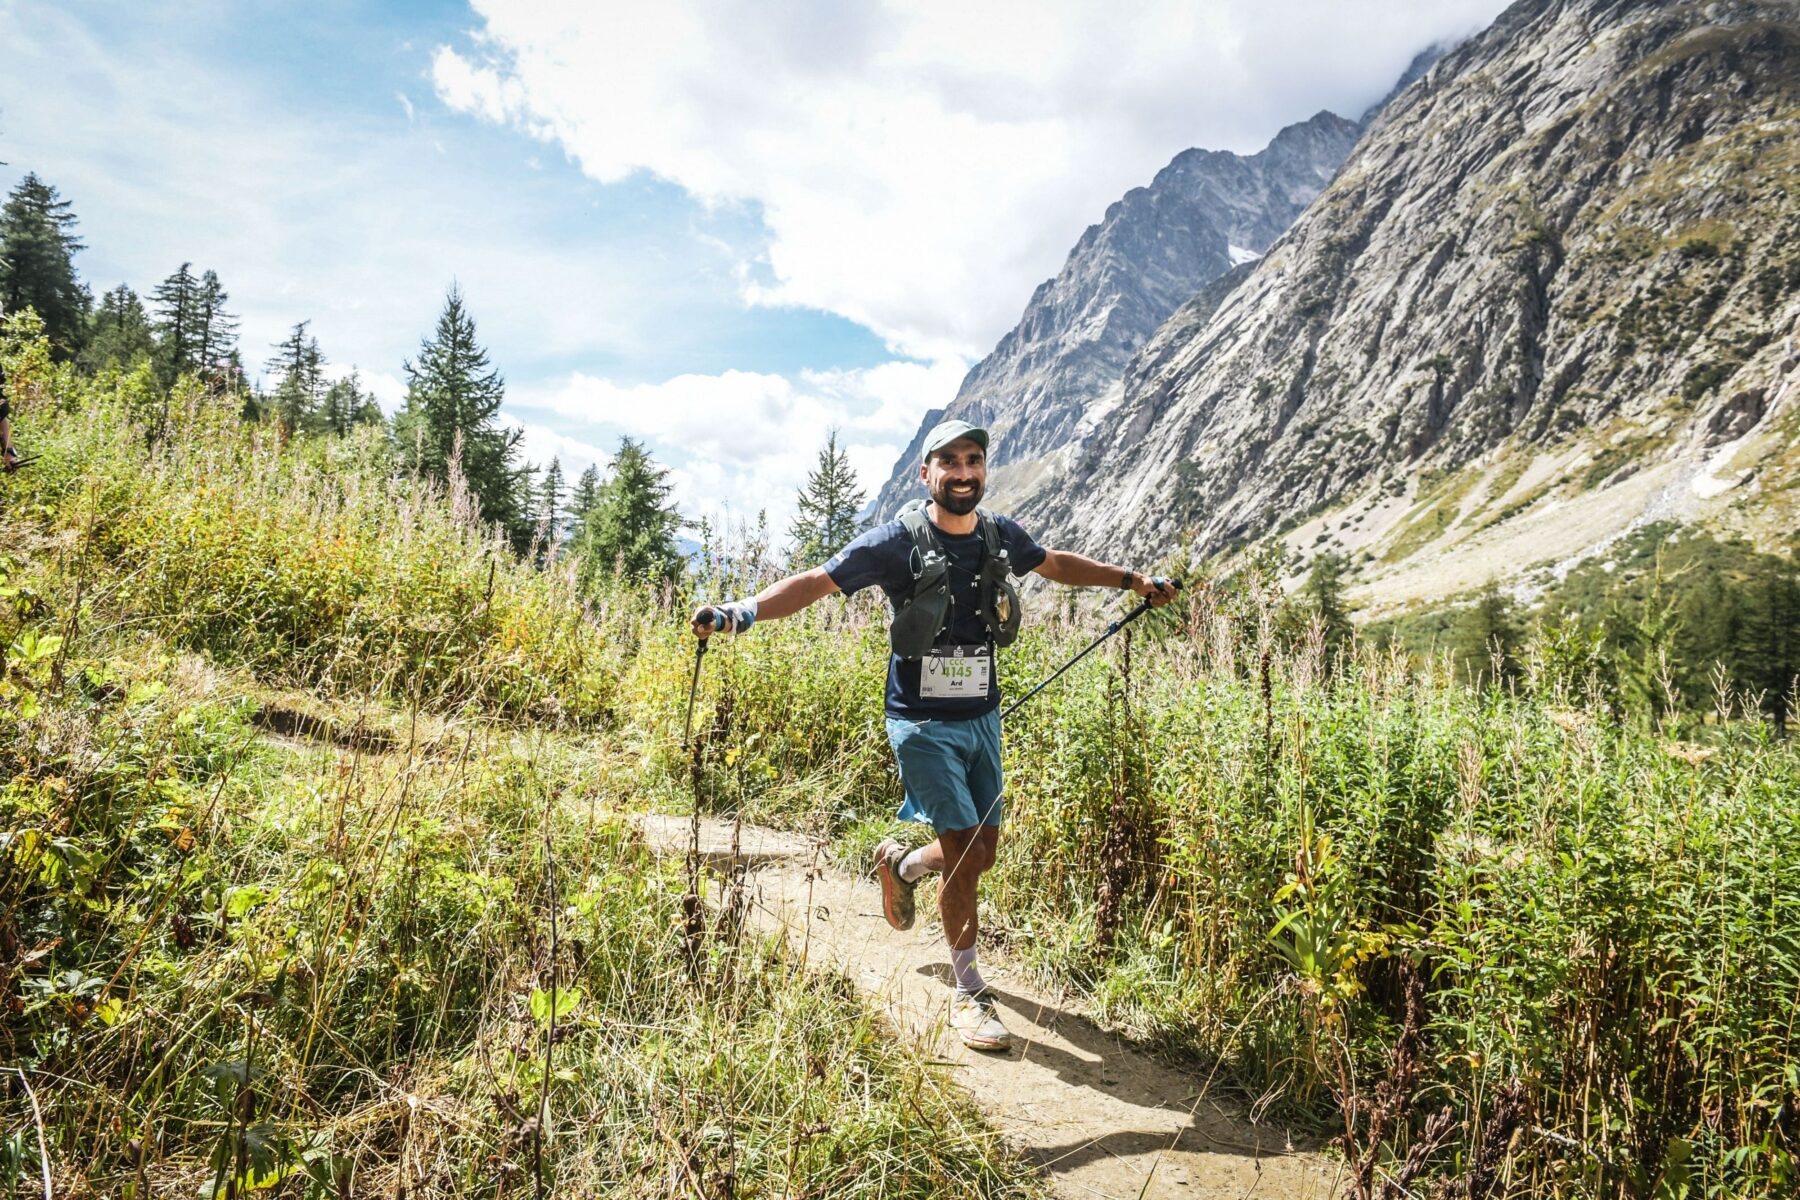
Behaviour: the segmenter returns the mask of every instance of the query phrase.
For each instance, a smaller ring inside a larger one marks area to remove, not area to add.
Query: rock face
[[[1125,366],[1114,392],[1097,403],[1112,413],[1006,501],[1042,541],[1115,558],[1151,561],[1191,530],[1198,553],[1222,551],[1359,496],[1399,495],[1481,460],[1592,439],[1580,480],[1555,485],[1599,491],[1652,463],[1707,454],[1708,444],[1747,436],[1777,410],[1775,384],[1800,316],[1800,8],[1785,2],[1670,3],[1665,0],[1521,0],[1482,34],[1447,54],[1383,110],[1329,187],[1257,263],[1175,312]],[[986,380],[1023,374],[1038,359],[1013,349],[1077,265],[1041,290],[1026,323],[970,379],[957,405],[980,403]],[[1068,423],[1039,402],[1013,416],[1039,445],[1054,443]]]
[[[1250,156],[1201,149],[1182,152],[1148,186],[1131,191],[1083,234],[1058,275],[1038,287],[1017,326],[968,374],[949,409],[931,412],[872,505],[884,519],[921,490],[915,473],[923,432],[946,415],[986,426],[995,434],[992,489],[997,495],[1021,494],[1048,455],[1074,440],[1087,408],[1117,382],[1127,362],[1153,332],[1203,285],[1264,252],[1323,189],[1360,135],[1360,125],[1327,112],[1282,130],[1265,150]]]

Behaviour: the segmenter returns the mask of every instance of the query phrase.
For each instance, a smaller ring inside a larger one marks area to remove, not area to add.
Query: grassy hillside
[[[619,818],[633,806],[701,804],[828,833],[851,866],[886,829],[897,796],[878,719],[884,640],[878,607],[835,600],[720,645],[705,660],[693,761],[676,744],[693,655],[675,598],[618,588],[580,597],[568,572],[519,566],[428,489],[393,475],[376,441],[283,441],[198,390],[170,396],[169,435],[147,446],[144,416],[161,398],[133,379],[82,380],[13,354],[18,420],[44,458],[2,483],[12,533],[0,622],[8,663],[0,701],[0,934],[9,1060],[1,1166],[28,1187],[37,1169],[37,1109],[61,1193],[151,1195],[297,1171],[290,1188],[353,1194],[503,1195],[535,1186],[539,1157],[559,1194],[1015,1195],[1028,1187],[926,1065],[884,1040],[839,981],[797,974],[781,952],[717,927],[683,938],[684,879],[647,858]],[[1471,691],[1441,661],[1360,646],[1336,656],[1283,613],[1268,583],[1195,589],[1023,711],[1007,729],[1009,827],[984,914],[994,940],[1030,968],[1071,985],[1122,1031],[1192,1054],[1248,1100],[1344,1134],[1352,1178],[1476,1196],[1792,1195],[1800,1108],[1800,755],[1759,717],[1756,698],[1726,691],[1712,720],[1637,718],[1580,659],[1547,642],[1525,649],[1507,686]],[[1003,664],[1010,681],[1035,680],[1094,632],[1049,620],[1036,623]]]

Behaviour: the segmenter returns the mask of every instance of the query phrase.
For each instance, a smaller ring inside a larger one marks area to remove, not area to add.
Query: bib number
[[[926,699],[979,699],[989,696],[992,684],[992,657],[987,645],[945,647],[933,649],[921,660],[920,695]]]

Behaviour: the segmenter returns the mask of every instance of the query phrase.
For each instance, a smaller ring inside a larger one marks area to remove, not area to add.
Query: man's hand
[[[1131,576],[1131,587],[1136,594],[1150,600],[1152,608],[1159,608],[1174,600],[1178,593],[1178,586],[1175,581],[1165,577],[1152,577],[1134,571]]]
[[[8,473],[12,473],[17,469],[19,461],[19,454],[9,445],[4,448],[3,456],[4,470]]]
[[[741,632],[748,629],[756,618],[756,606],[754,602],[737,601],[726,604],[700,606],[695,610],[690,627],[695,636],[703,640],[716,632],[730,631]]]

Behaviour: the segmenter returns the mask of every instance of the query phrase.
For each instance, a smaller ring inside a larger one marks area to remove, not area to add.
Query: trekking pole
[[[707,647],[707,639],[697,638],[692,677],[684,726],[683,747],[688,748],[690,744],[692,717],[702,661]]]
[[[33,463],[42,457],[41,453],[15,459],[8,470],[15,471]]]
[[[690,739],[692,718],[702,660],[706,652],[709,639],[697,638],[693,672],[684,727],[683,746],[687,749]],[[708,624],[716,632],[721,628],[721,618],[719,610],[707,605]]]
[[[1101,635],[1041,683],[1007,707],[1000,715],[1003,721],[1017,709],[1046,688],[1088,654],[1109,638],[1152,608],[1151,598],[1146,597],[1126,616],[1114,620]],[[1170,581],[1176,592],[1183,588],[1180,579]]]

